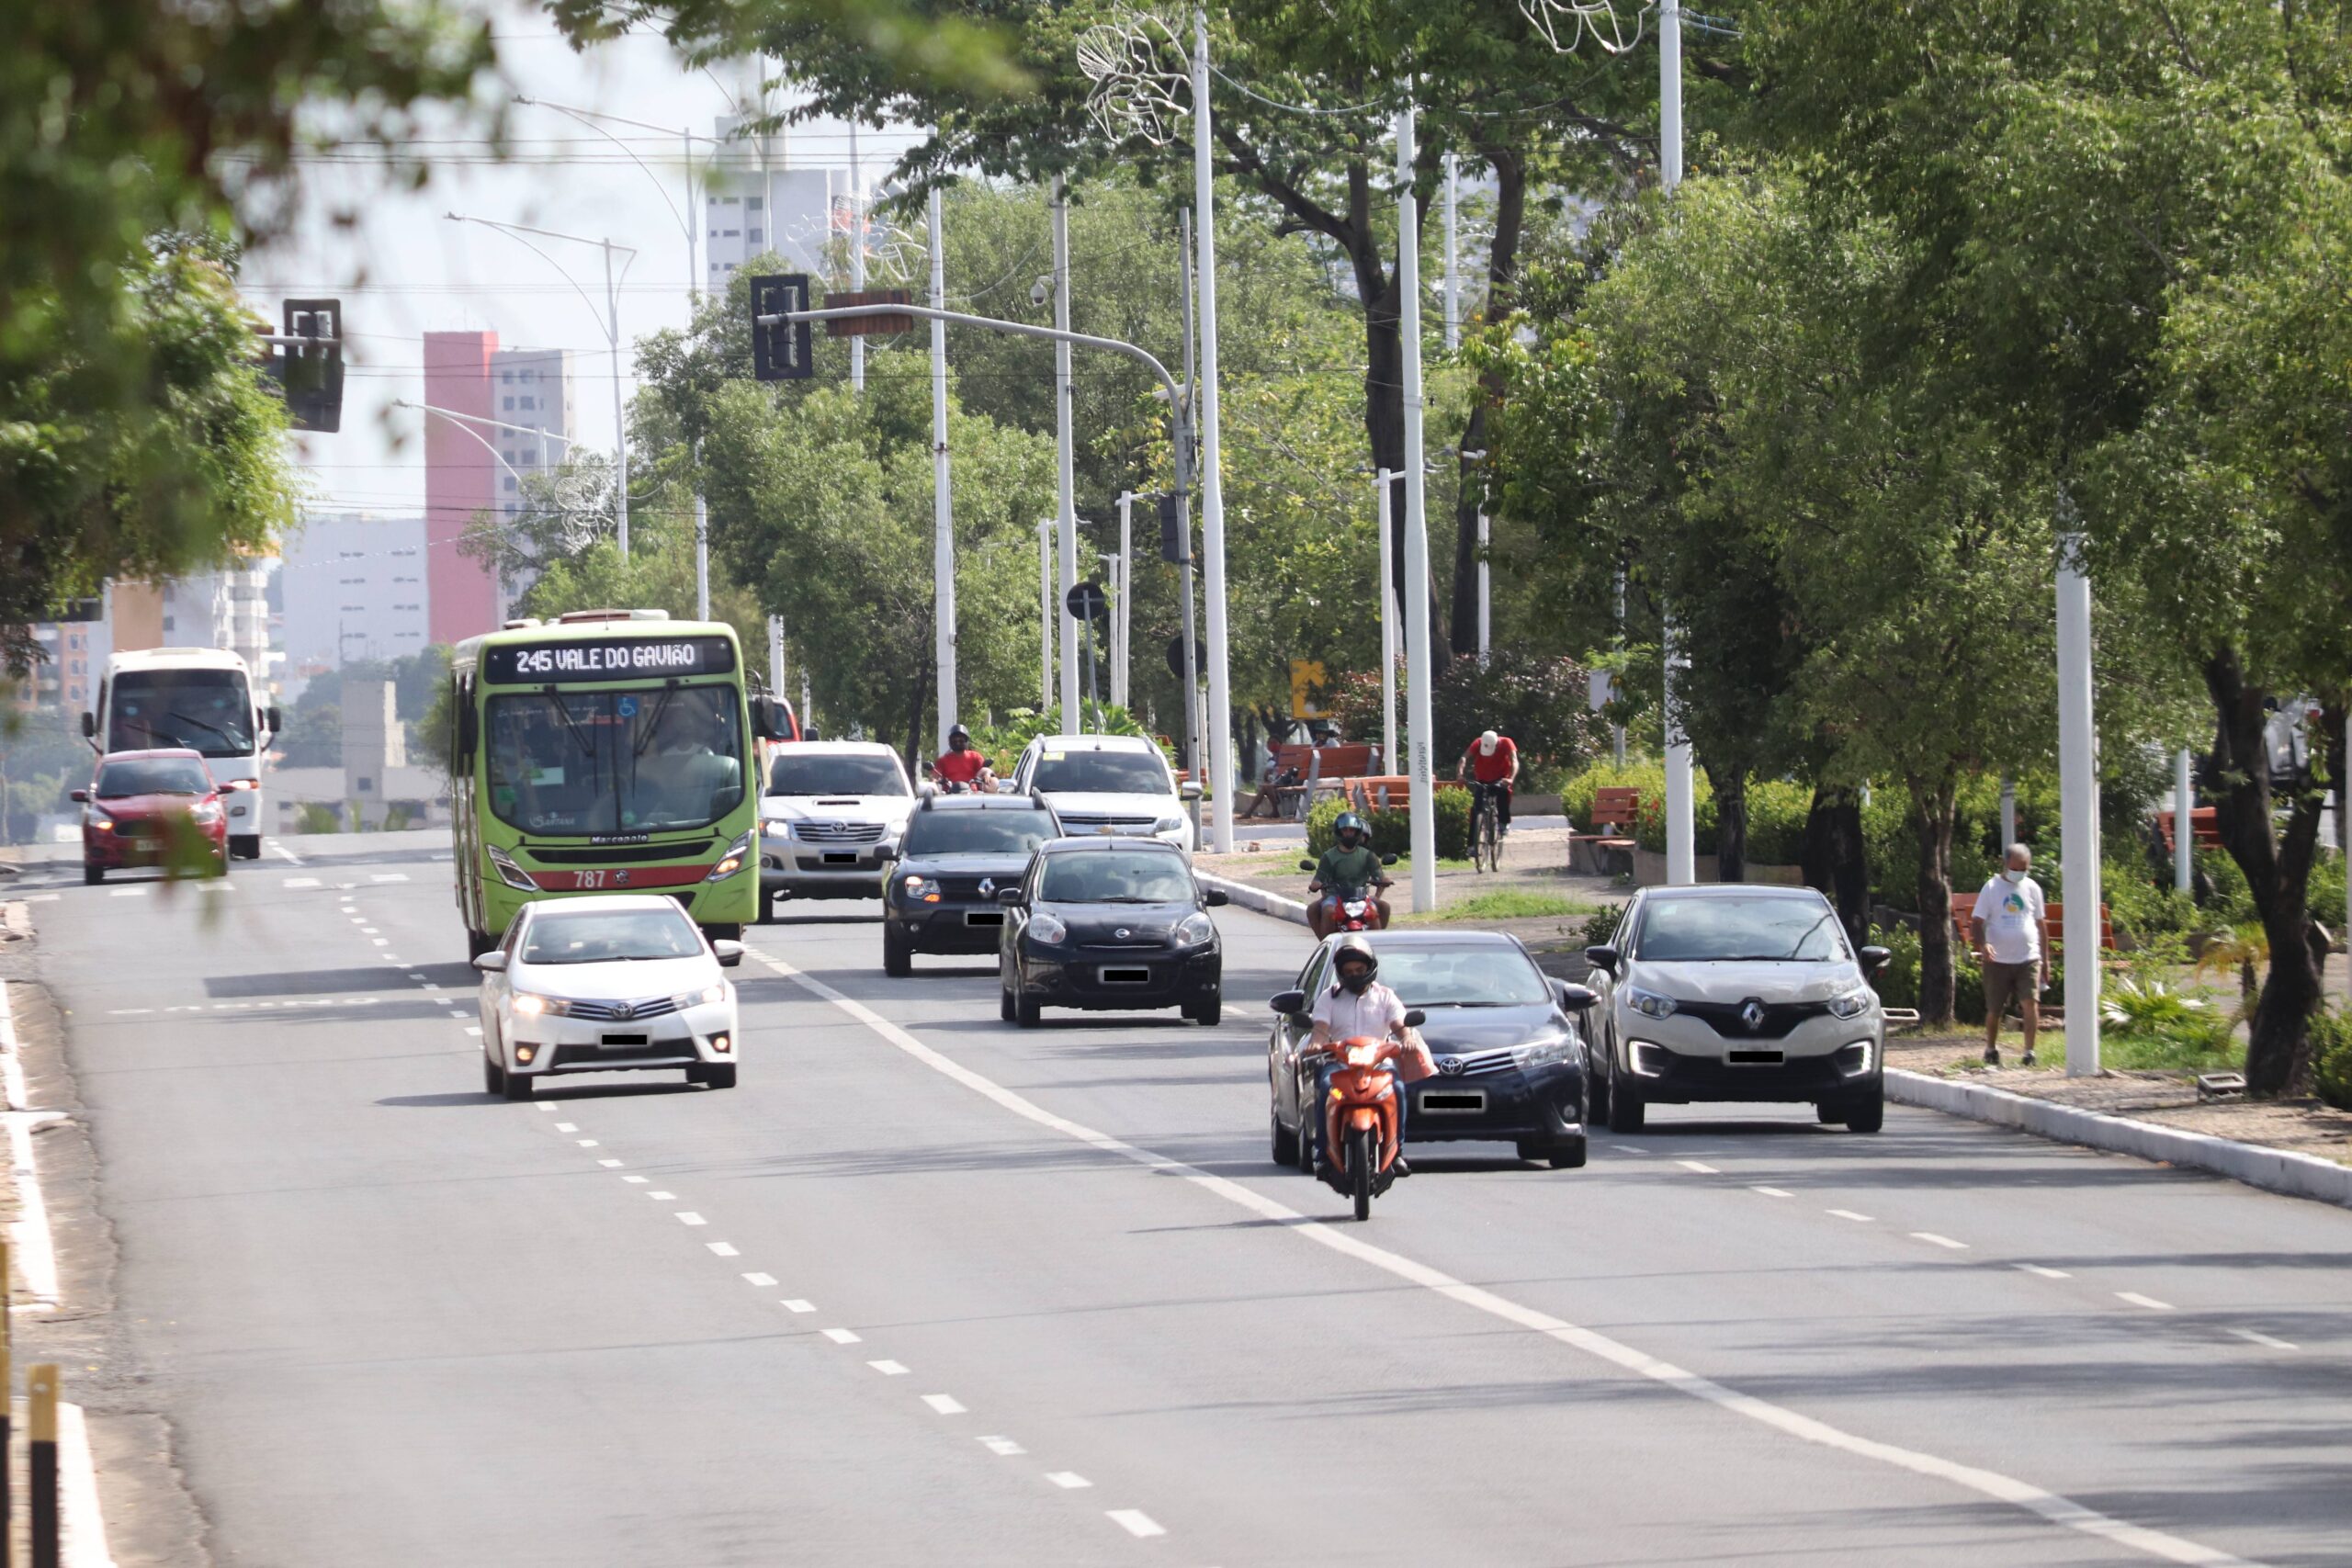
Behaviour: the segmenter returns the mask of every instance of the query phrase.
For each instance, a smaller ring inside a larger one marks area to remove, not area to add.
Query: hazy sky
[[[362,152],[323,156],[305,169],[307,197],[300,227],[285,242],[248,254],[243,283],[249,303],[274,321],[285,295],[341,297],[345,304],[348,364],[343,432],[298,438],[320,510],[416,514],[423,507],[421,413],[390,406],[395,398],[422,402],[422,333],[489,328],[503,345],[574,350],[574,400],[582,445],[610,448],[614,437],[600,249],[537,239],[594,298],[594,311],[550,265],[516,242],[486,228],[444,220],[450,210],[637,245],[619,299],[623,341],[686,321],[687,243],[669,203],[686,209],[680,139],[609,126],[652,171],[642,173],[622,150],[572,118],[544,108],[511,106],[505,161],[484,140],[484,127],[452,117],[424,132],[436,169],[424,190],[390,189]],[[544,15],[526,6],[484,6],[494,18],[504,83],[485,81],[478,98],[486,106],[520,94],[707,135],[752,78],[741,71],[686,72],[659,38],[631,37],[575,54]],[[847,167],[847,128],[825,122],[794,129],[781,152],[789,167]],[[860,165],[870,189],[910,138],[869,130],[859,133]],[[332,221],[333,209],[358,200],[359,222],[347,230]]]

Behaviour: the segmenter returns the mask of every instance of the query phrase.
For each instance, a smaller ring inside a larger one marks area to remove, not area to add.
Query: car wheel
[[[1883,1090],[1873,1090],[1867,1099],[1851,1102],[1846,1110],[1845,1122],[1849,1131],[1860,1134],[1875,1134],[1881,1131],[1883,1123],[1884,1107]]]
[[[1298,1163],[1300,1136],[1297,1132],[1285,1129],[1280,1122],[1278,1113],[1270,1113],[1271,1134],[1271,1156],[1272,1163],[1278,1167],[1294,1167]]]
[[[1546,1156],[1550,1168],[1555,1170],[1582,1168],[1588,1162],[1588,1139],[1584,1136],[1578,1135],[1559,1141],[1552,1145]]]
[[[533,1077],[521,1073],[508,1072],[503,1075],[502,1092],[508,1101],[520,1101],[531,1100],[533,1092]]]
[[[508,1076],[501,1065],[485,1054],[483,1060],[484,1089],[487,1093],[493,1096],[504,1096]]]
[[[1183,1008],[1183,1016],[1193,1021],[1205,1026],[1215,1026],[1219,1023],[1221,1017],[1221,998],[1214,998],[1203,1002]]]
[[[891,977],[906,977],[911,974],[911,945],[909,940],[886,924],[882,932],[883,965],[886,975]]]
[[[1817,1103],[1815,1107],[1817,1122],[1824,1125],[1834,1125],[1842,1123],[1847,1120],[1848,1111],[1844,1105],[1826,1101]]]
[[[1588,1071],[1589,1107],[1587,1116],[1588,1124],[1607,1124],[1611,1102],[1609,1077],[1605,1074],[1595,1075]]]
[[[735,1063],[705,1064],[701,1069],[701,1083],[713,1089],[729,1089],[736,1087],[738,1068]]]
[[[1041,1004],[1023,991],[1014,995],[1015,1021],[1020,1027],[1034,1028],[1041,1022],[1042,1013]]]
[[[1645,1103],[1624,1084],[1612,1080],[1609,1094],[1609,1108],[1606,1124],[1611,1132],[1620,1134],[1635,1133],[1643,1130],[1645,1123]]]
[[[105,881],[106,869],[100,865],[85,862],[84,869],[85,885],[94,886],[101,884]]]

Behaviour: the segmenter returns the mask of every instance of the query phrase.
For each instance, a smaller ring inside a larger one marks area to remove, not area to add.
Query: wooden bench
[[[1971,927],[1977,893],[1954,893],[1951,897],[1951,914],[1956,938],[1964,951],[1969,947],[1972,935]],[[2064,948],[2064,900],[2046,904],[2042,924],[2045,951],[2054,955]],[[2100,905],[2100,944],[2103,949],[2113,951],[2116,946],[2109,905]]]
[[[1283,744],[1273,747],[1272,782],[1262,784],[1249,814],[1257,816],[1261,805],[1266,805],[1275,817],[1303,821],[1312,807],[1314,795],[1332,789],[1343,790],[1348,780],[1368,773],[1374,749],[1368,744],[1344,744],[1318,747],[1303,744]]]
[[[1597,790],[1591,812],[1591,832],[1578,833],[1571,827],[1569,840],[1570,870],[1589,874],[1611,874],[1631,869],[1631,854],[1636,844],[1632,833],[1638,821],[1642,800],[1641,789],[1631,786],[1604,786]]]
[[[1409,775],[1366,775],[1340,781],[1342,794],[1355,809],[1367,813],[1379,809],[1405,809],[1409,804],[1411,781]],[[1432,779],[1433,785],[1439,792],[1466,787],[1453,780]]]
[[[2218,808],[2213,807],[2192,807],[2190,814],[2193,846],[2199,849],[2222,847],[2218,823]],[[2175,848],[2174,827],[2175,814],[2170,808],[2158,812],[2158,819],[2164,844],[2167,853]]]

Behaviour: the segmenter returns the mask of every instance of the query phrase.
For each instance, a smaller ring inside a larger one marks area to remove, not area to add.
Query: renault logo
[[[992,897],[996,890],[996,885],[991,877],[985,877],[979,882],[978,891],[983,898]]]
[[[1759,998],[1749,998],[1741,1009],[1740,1017],[1747,1029],[1751,1032],[1760,1030],[1765,1021],[1766,1013],[1764,1006]]]

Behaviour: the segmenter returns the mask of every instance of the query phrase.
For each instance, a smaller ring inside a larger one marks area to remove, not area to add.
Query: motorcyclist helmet
[[[961,750],[968,748],[970,739],[968,731],[959,724],[951,728],[947,737],[949,750]]]
[[[1378,966],[1377,957],[1371,945],[1361,934],[1351,933],[1340,940],[1334,949],[1333,968],[1340,986],[1352,995],[1362,995],[1376,976]]]
[[[1334,824],[1335,836],[1341,848],[1352,850],[1357,847],[1359,842],[1368,835],[1368,826],[1356,812],[1342,812]]]
[[[1479,736],[1477,745],[1481,756],[1492,756],[1496,750],[1499,740],[1498,732],[1489,728]]]

